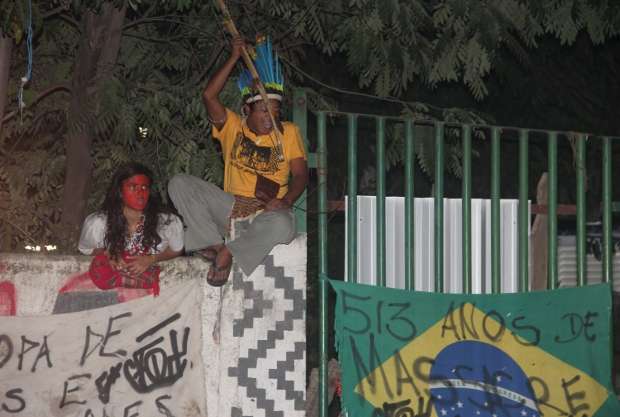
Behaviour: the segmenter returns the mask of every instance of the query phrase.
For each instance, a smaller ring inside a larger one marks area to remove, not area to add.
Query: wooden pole
[[[280,156],[282,156],[282,140],[281,133],[272,112],[267,93],[263,84],[261,81],[255,66],[245,46],[242,49],[242,58],[250,73],[262,99],[265,103],[276,135]],[[225,0],[215,0],[224,17],[223,24],[233,38],[239,37],[241,36],[224,1]]]

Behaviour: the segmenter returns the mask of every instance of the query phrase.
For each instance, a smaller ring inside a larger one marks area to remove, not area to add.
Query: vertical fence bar
[[[529,215],[528,182],[528,151],[529,139],[527,130],[519,130],[519,190],[518,227],[519,285],[519,291],[524,292],[529,291],[529,222],[530,220]]]
[[[494,126],[491,133],[491,227],[491,264],[492,286],[492,293],[499,293],[501,290],[501,250],[500,205],[500,183],[501,179],[500,174],[500,129]]]
[[[444,291],[443,273],[444,269],[443,260],[444,233],[444,207],[443,203],[444,173],[444,125],[441,121],[435,124],[435,157],[434,188],[434,272],[435,276],[434,291],[440,293]]]
[[[320,111],[317,116],[318,140],[317,158],[318,196],[318,224],[319,228],[318,232],[319,244],[319,276],[320,306],[319,353],[320,357],[319,370],[319,411],[320,417],[328,417],[328,408],[327,359],[328,345],[327,298],[328,288],[327,278],[328,268],[327,255],[328,257],[327,246],[328,239],[327,232],[327,158],[326,135],[326,114]]]
[[[548,288],[553,289],[558,288],[557,249],[557,159],[557,132],[550,132],[548,136],[548,169],[549,173],[548,184],[548,269]]]
[[[463,168],[462,191],[462,277],[463,292],[469,294],[472,292],[471,266],[471,194],[472,186],[471,153],[472,149],[471,138],[471,126],[465,124],[462,128],[462,145],[463,153],[462,160]]]
[[[293,91],[293,122],[298,126],[308,158],[309,167],[315,168],[310,161],[311,155],[308,151],[307,126],[307,116],[308,112],[307,107],[307,99],[305,90],[300,88],[295,88]],[[305,233],[307,230],[307,191],[305,189],[295,205],[295,219],[296,231],[299,233]]]
[[[377,170],[376,177],[376,219],[377,239],[376,258],[377,284],[381,286],[386,286],[386,265],[385,250],[386,246],[385,231],[385,198],[386,194],[385,185],[385,118],[381,117],[377,117],[376,122],[376,150],[377,148],[376,163]]]
[[[612,156],[611,137],[604,137],[603,140],[603,213],[603,281],[613,283],[612,242]]]
[[[348,117],[348,182],[347,227],[347,278],[349,282],[357,282],[357,115],[349,114]]]
[[[405,123],[405,289],[410,290],[415,289],[414,256],[415,254],[414,229],[414,150],[413,121],[408,119]]]
[[[586,203],[585,188],[586,166],[586,137],[581,133],[577,138],[576,149],[576,208],[577,224],[576,231],[577,271],[577,282],[578,286],[583,286],[587,284],[586,257]]]

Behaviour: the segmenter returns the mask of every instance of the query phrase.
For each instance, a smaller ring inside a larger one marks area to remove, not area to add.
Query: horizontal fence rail
[[[529,165],[532,141],[546,141],[547,157],[547,185],[548,201],[546,205],[548,241],[547,248],[547,288],[557,288],[560,284],[558,278],[558,142],[560,138],[574,138],[573,152],[576,190],[576,285],[580,286],[588,284],[586,254],[586,157],[588,147],[594,144],[601,146],[602,188],[602,282],[613,282],[612,259],[612,144],[619,142],[617,138],[562,132],[501,126],[462,124],[364,114],[321,111],[316,113],[318,145],[317,150],[320,300],[320,409],[322,417],[327,416],[327,302],[327,245],[328,241],[327,160],[328,145],[327,120],[338,119],[346,120],[347,137],[346,280],[357,283],[358,273],[358,239],[360,235],[358,219],[358,158],[360,123],[364,121],[374,124],[376,165],[375,272],[377,285],[386,286],[386,132],[390,124],[403,124],[404,205],[404,289],[415,289],[415,256],[416,246],[429,244],[415,241],[415,151],[419,125],[434,130],[433,207],[434,216],[433,263],[434,267],[433,292],[443,292],[445,279],[444,261],[444,192],[446,169],[446,134],[458,134],[462,151],[461,215],[462,287],[464,293],[472,293],[472,136],[481,131],[490,139],[491,176],[489,180],[491,215],[491,293],[502,293],[501,258],[501,244],[502,240],[500,214],[503,140],[509,132],[517,145],[518,189],[517,240],[517,289],[523,292],[530,291],[533,283],[529,274],[530,254]]]

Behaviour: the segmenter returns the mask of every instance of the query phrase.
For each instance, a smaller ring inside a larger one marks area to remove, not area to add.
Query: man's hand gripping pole
[[[265,87],[261,81],[255,66],[244,44],[241,53],[242,58],[250,73],[262,99],[266,105],[276,137],[278,146],[278,151],[282,153],[282,140],[281,133],[274,117]],[[234,39],[241,36],[224,1],[225,0],[215,0],[224,17],[223,23],[225,27]]]

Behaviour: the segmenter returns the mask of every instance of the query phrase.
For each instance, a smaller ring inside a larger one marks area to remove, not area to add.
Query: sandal
[[[224,285],[228,280],[232,265],[232,262],[231,265],[223,267],[218,267],[214,265],[210,268],[207,277],[207,283],[215,287],[219,287]]]
[[[204,260],[209,263],[214,263],[216,259],[217,255],[217,253],[216,249],[210,248],[206,248],[204,249],[198,250],[194,252],[193,253]]]
[[[223,249],[224,245],[222,244],[213,245],[199,250],[194,251],[193,253],[209,263],[215,263],[218,253]]]
[[[223,252],[221,249],[217,254],[207,275],[207,282],[211,285],[217,287],[224,285],[228,280],[232,266],[232,256],[230,256],[230,260],[223,265],[217,265],[217,260]]]

